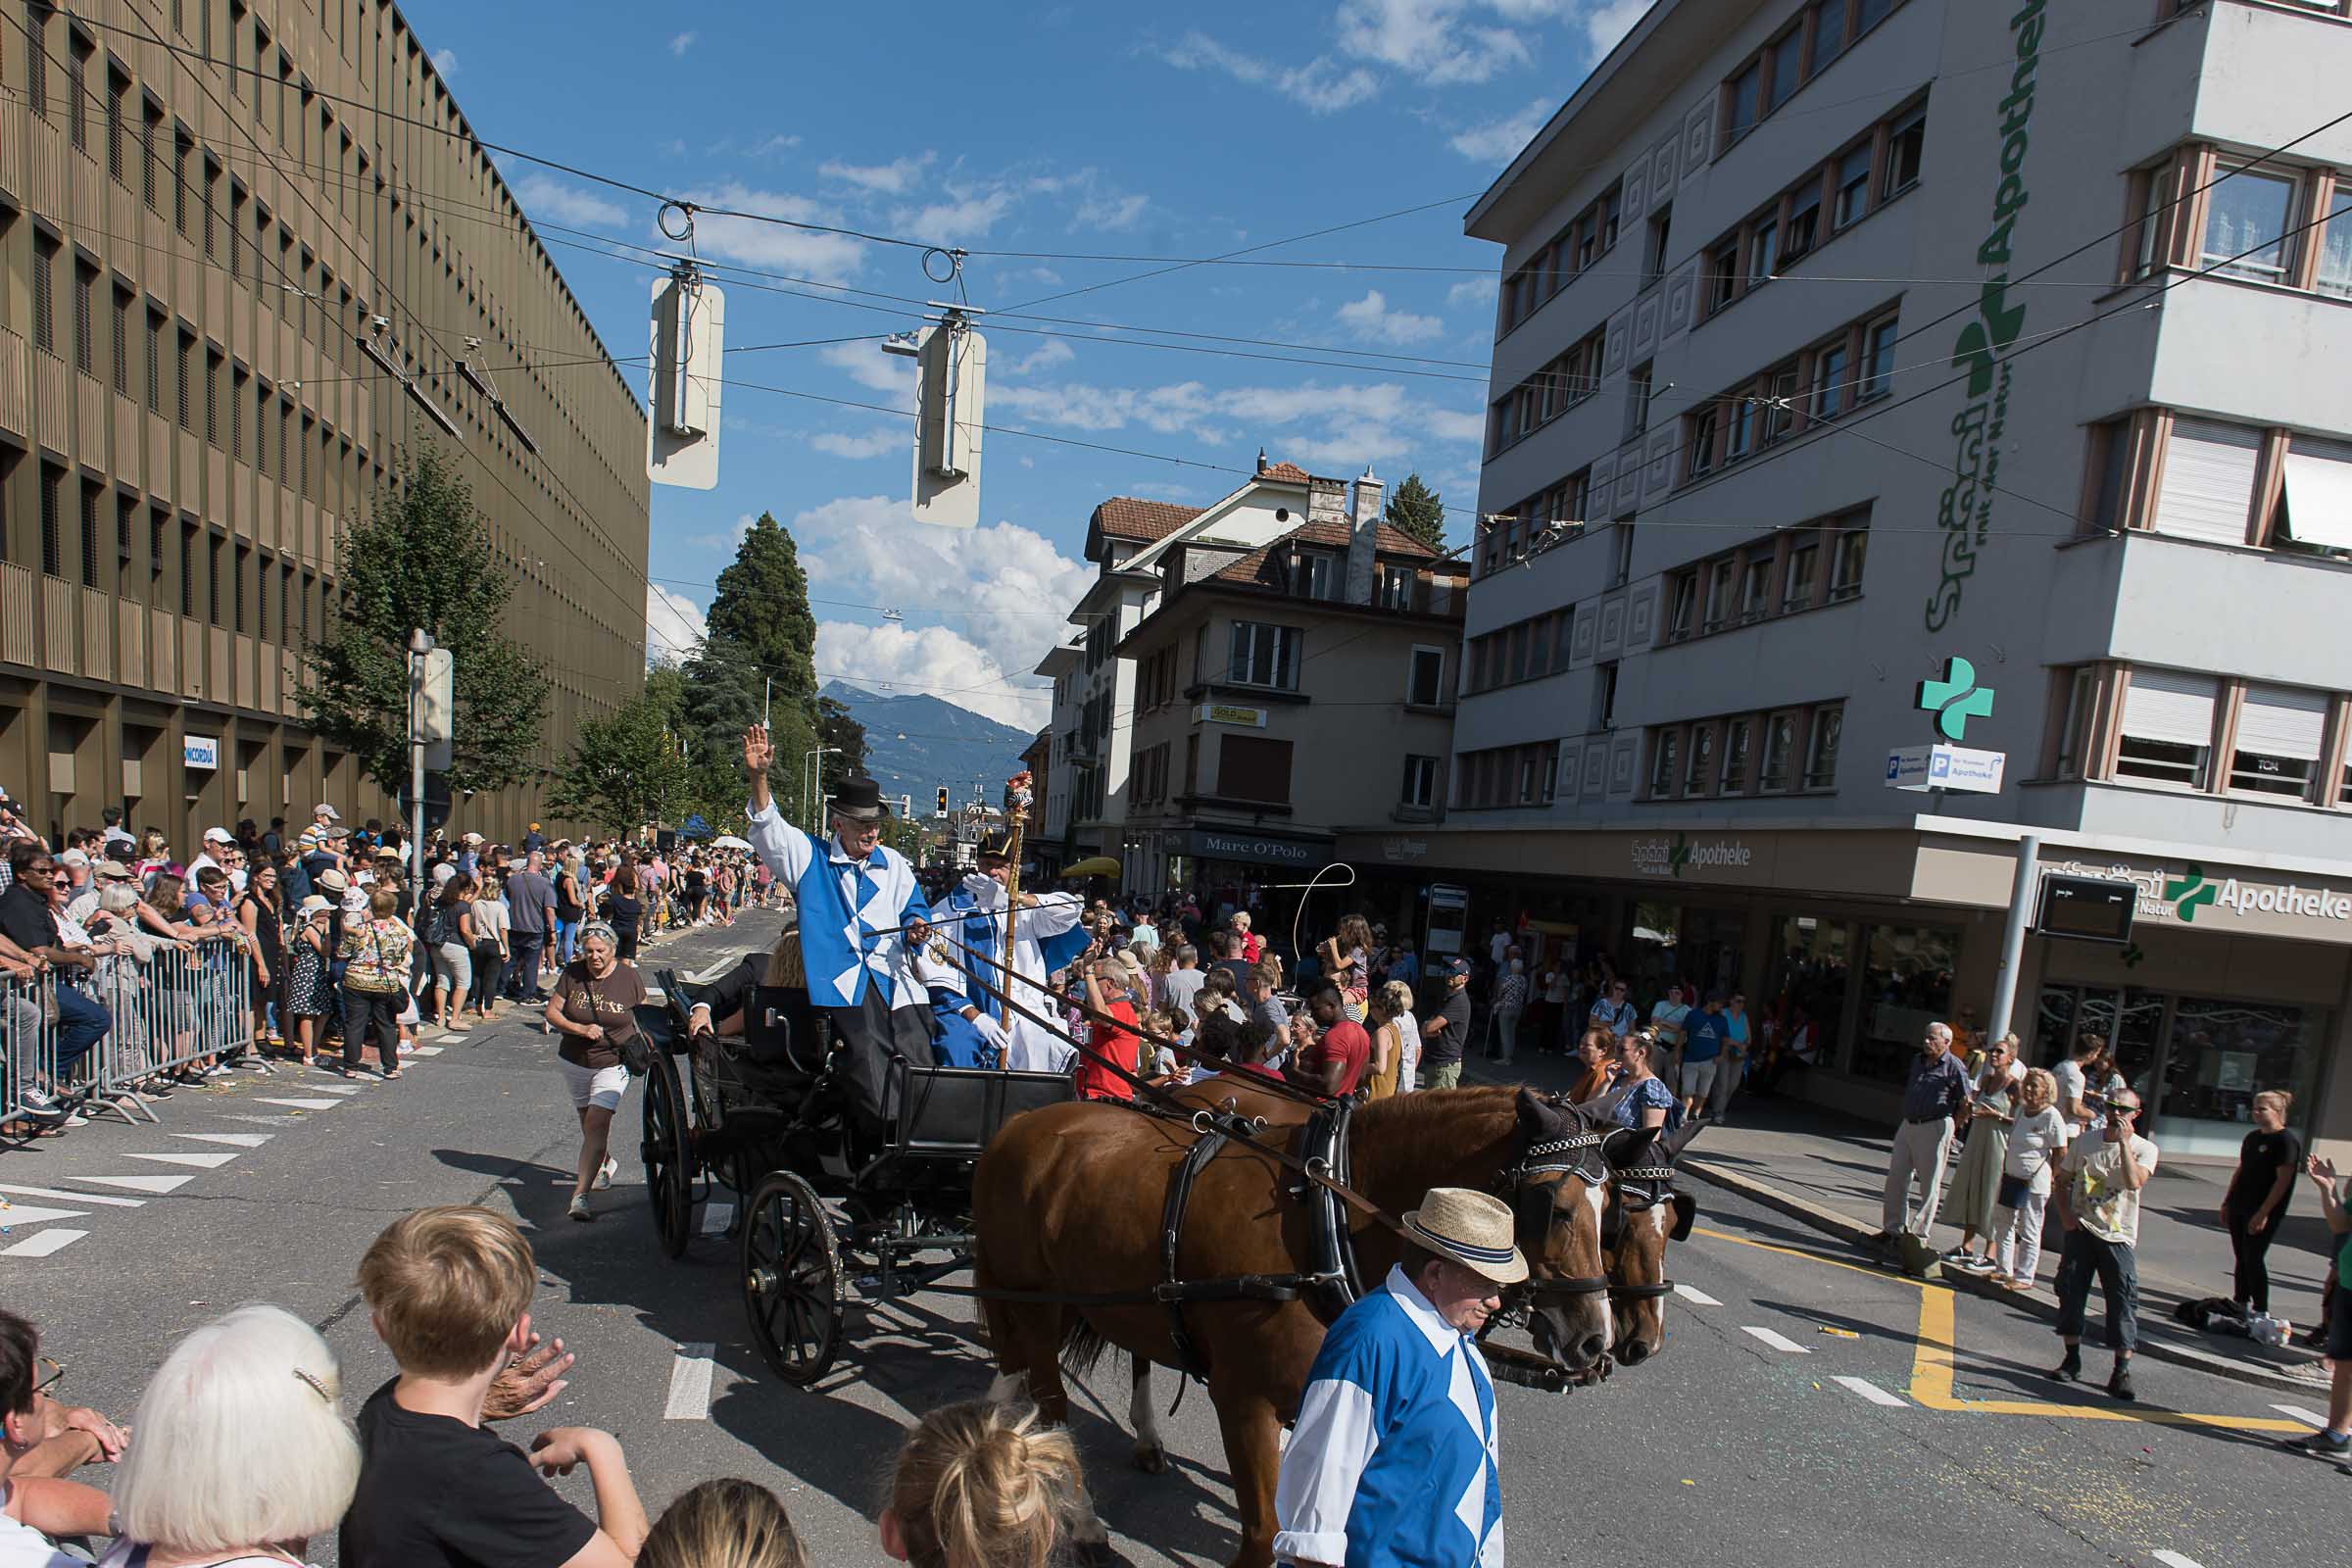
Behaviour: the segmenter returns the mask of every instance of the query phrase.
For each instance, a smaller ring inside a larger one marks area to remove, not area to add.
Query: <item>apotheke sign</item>
[[[1754,854],[1748,845],[1733,838],[1692,843],[1687,835],[1678,833],[1670,840],[1663,838],[1637,838],[1630,843],[1631,867],[1636,875],[1680,878],[1687,869],[1745,869],[1751,865]]]
[[[2237,919],[2261,915],[2352,923],[2352,894],[2328,889],[2249,881],[2235,877],[2210,878],[2201,865],[2191,862],[2177,871],[2162,867],[2144,868],[2121,864],[2089,865],[2073,861],[2044,862],[2046,870],[2055,874],[2105,877],[2130,881],[2137,890],[2134,914],[2140,919],[2197,924],[2201,913],[2221,910]]]

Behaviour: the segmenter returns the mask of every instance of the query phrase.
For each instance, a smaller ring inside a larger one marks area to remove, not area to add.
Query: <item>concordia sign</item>
[[[1944,533],[1939,583],[1925,604],[1924,624],[1930,633],[1944,630],[1960,608],[1965,582],[1974,573],[1978,552],[1988,542],[2011,379],[2006,352],[2023,330],[2028,308],[2006,301],[2013,226],[2031,197],[2024,176],[2034,95],[2045,0],[2029,0],[2009,21],[2017,61],[2009,93],[2000,102],[1999,176],[1992,201],[1990,228],[1976,252],[1979,265],[2002,268],[1982,283],[1977,318],[1966,323],[1955,339],[1950,366],[1967,370],[1967,406],[1950,421],[1955,443],[1951,483],[1940,495],[1937,521]]]

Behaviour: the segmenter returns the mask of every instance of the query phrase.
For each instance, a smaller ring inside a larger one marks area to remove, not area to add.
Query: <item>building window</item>
[[[1634,556],[1635,526],[1632,516],[1628,515],[1615,523],[1615,547],[1611,587],[1624,586],[1630,579]]]
[[[1827,599],[1834,603],[1857,596],[1861,586],[1868,540],[1868,518],[1866,513],[1851,522],[1840,522],[1837,528],[1832,553],[1832,574]]]
[[[1727,83],[1726,145],[1735,144],[1751,130],[1759,118],[1762,77],[1761,61],[1750,63]]]
[[[36,231],[33,246],[32,308],[32,336],[35,349],[55,355],[54,272],[58,255],[58,245]]]
[[[2297,184],[2290,178],[2242,167],[2226,172],[2207,191],[2207,216],[2200,262],[2223,274],[2284,282],[2290,262],[2286,237]]]
[[[1410,651],[1406,702],[1411,706],[1436,707],[1443,703],[1443,673],[1445,655],[1441,648],[1417,646]]]
[[[1680,730],[1663,728],[1654,736],[1652,765],[1648,794],[1653,798],[1669,798],[1673,795],[1678,766]]]
[[[2341,559],[2352,555],[2352,443],[2295,435],[2288,440],[2278,503],[2268,540],[2278,549],[2319,553]]]
[[[117,183],[127,187],[125,153],[126,125],[126,99],[131,87],[128,78],[110,67],[108,77],[109,94],[106,109],[106,160],[109,176]]]
[[[74,266],[74,362],[76,370],[85,375],[95,375],[94,342],[94,295],[97,282],[97,270],[77,261]]]
[[[1792,544],[1788,553],[1781,598],[1782,612],[1788,612],[1807,608],[1812,602],[1821,549],[1815,539],[1806,538]]]
[[[1773,219],[1765,219],[1755,223],[1750,232],[1748,256],[1747,286],[1752,289],[1775,275],[1779,263],[1777,248],[1777,221]]]
[[[1620,663],[1612,661],[1596,665],[1595,698],[1595,728],[1605,731],[1615,728],[1615,705],[1617,698]]]
[[[1768,74],[1766,114],[1775,111],[1791,96],[1802,81],[1803,29],[1801,22],[1766,47]]]
[[[1742,795],[1746,791],[1749,760],[1754,721],[1746,717],[1736,717],[1727,721],[1722,762],[1721,793],[1727,796]]]
[[[1431,808],[1435,803],[1441,760],[1435,757],[1407,755],[1403,762],[1403,774],[1399,800],[1404,807]]]
[[[1649,416],[1653,382],[1653,364],[1645,362],[1629,372],[1626,439],[1632,439],[1645,433]]]
[[[1833,228],[1840,231],[1859,220],[1867,212],[1872,163],[1872,147],[1866,142],[1847,152],[1838,163],[1835,173],[1835,202],[1833,210]]]
[[[194,338],[183,332],[178,334],[175,367],[176,421],[182,430],[193,433],[192,364],[194,352]]]
[[[48,114],[47,81],[48,66],[46,30],[55,8],[46,0],[30,0],[25,8],[27,19],[24,30],[27,46],[26,101],[31,114],[45,119]]]
[[[1674,576],[1669,591],[1669,609],[1667,620],[1667,638],[1669,642],[1683,640],[1690,636],[1693,628],[1698,576],[1694,570],[1687,570]]]
[[[1847,381],[1848,349],[1845,340],[1840,338],[1816,352],[1811,416],[1817,419],[1828,420],[1837,418],[1845,409],[1852,390]]]
[[[118,396],[127,399],[130,394],[130,370],[133,299],[129,292],[117,288],[113,294],[112,377],[113,389]]]
[[[2123,708],[2115,775],[2197,790],[2206,789],[2217,698],[2215,678],[2138,667],[2131,672]]]
[[[2263,432],[2255,428],[2207,419],[2177,417],[2171,423],[2151,526],[2157,531],[2223,544],[2245,544],[2248,538],[2249,516]]]
[[[1725,557],[1712,564],[1708,573],[1704,619],[1704,630],[1714,632],[1729,624],[1733,615],[1734,587],[1738,564],[1736,557]]]
[[[2151,277],[2166,265],[2168,248],[2165,242],[2171,230],[2171,217],[2175,207],[2169,196],[2174,166],[2169,162],[2136,176],[2143,191],[2133,235],[2131,280],[2137,281]]]
[[[2229,784],[2230,789],[2298,799],[2308,799],[2319,765],[2328,712],[2333,699],[2327,693],[2252,683],[2246,688],[2236,720]]]
[[[1889,134],[1886,165],[1882,189],[1882,200],[1890,200],[1914,187],[1921,178],[1924,156],[1925,109],[1915,112],[1896,124]]]
[[[1727,416],[1723,460],[1726,466],[1743,459],[1752,450],[1755,430],[1755,406],[1752,398],[1742,393],[1734,393]]]
[[[2313,285],[2318,291],[2339,296],[2352,295],[2352,181],[2339,174],[2335,180],[2328,214],[2320,233],[2320,250]]]
[[[1780,270],[1810,252],[1819,237],[1819,222],[1822,197],[1818,181],[1809,181],[1791,197],[1783,240]]]
[[[62,518],[61,514],[63,474],[59,469],[43,465],[39,471],[39,497],[42,571],[49,577],[63,578]]]
[[[1843,46],[1846,0],[1826,0],[1815,11],[1815,31],[1806,64],[1808,77],[1818,74],[1834,61]]]
[[[1388,565],[1381,567],[1377,604],[1380,608],[1396,611],[1411,610],[1411,603],[1414,574],[1409,568]]]
[[[1218,746],[1219,763],[1217,794],[1222,798],[1287,806],[1290,800],[1292,742],[1230,732],[1221,735]]]
[[[1643,286],[1659,277],[1664,270],[1669,252],[1671,221],[1671,202],[1657,207],[1648,220],[1644,244]]]
[[[1765,745],[1758,787],[1765,793],[1784,793],[1789,788],[1794,736],[1794,716],[1789,714],[1774,714],[1766,720]]]
[[[1688,766],[1685,771],[1682,793],[1688,797],[1706,796],[1710,791],[1715,763],[1715,744],[1714,727],[1710,724],[1698,724],[1691,729]]]
[[[72,145],[76,151],[87,153],[88,108],[87,69],[90,52],[87,46],[70,34],[68,60],[69,134]]]
[[[1808,790],[1830,789],[1835,785],[1842,723],[1842,705],[1831,705],[1814,710],[1809,730],[1803,785]]]
[[[1890,382],[1894,368],[1894,352],[1898,337],[1896,318],[1890,317],[1871,324],[1866,330],[1862,373],[1857,394],[1853,401],[1857,403],[1885,395],[1891,390]]]
[[[2084,776],[2086,769],[2084,751],[2089,735],[2098,689],[2096,669],[2087,666],[2058,673],[2065,684],[2065,706],[2052,771],[2054,778],[2071,779]]]
[[[1229,677],[1230,682],[1296,690],[1300,630],[1295,627],[1237,621],[1232,626]]]
[[[1793,366],[1767,372],[1762,383],[1762,398],[1764,405],[1762,443],[1769,446],[1783,439],[1792,431],[1798,388],[1797,370]]]

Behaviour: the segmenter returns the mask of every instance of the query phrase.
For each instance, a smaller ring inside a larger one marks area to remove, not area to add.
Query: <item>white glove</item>
[[[1010,1043],[1008,1034],[997,1020],[985,1012],[978,1012],[970,1021],[981,1039],[997,1051],[1001,1057],[1009,1053]]]

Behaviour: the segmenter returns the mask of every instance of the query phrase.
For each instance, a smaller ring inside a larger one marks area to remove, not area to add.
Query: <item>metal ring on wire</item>
[[[657,215],[657,224],[664,236],[677,243],[688,243],[694,238],[694,207],[692,203],[676,200],[664,201]],[[683,219],[683,230],[673,230],[670,225],[668,216],[674,209]]]
[[[955,280],[960,272],[964,251],[930,246],[922,252],[921,266],[927,279],[936,284],[944,284]],[[949,270],[944,276],[933,272],[932,258],[936,256],[944,258],[948,263]]]

